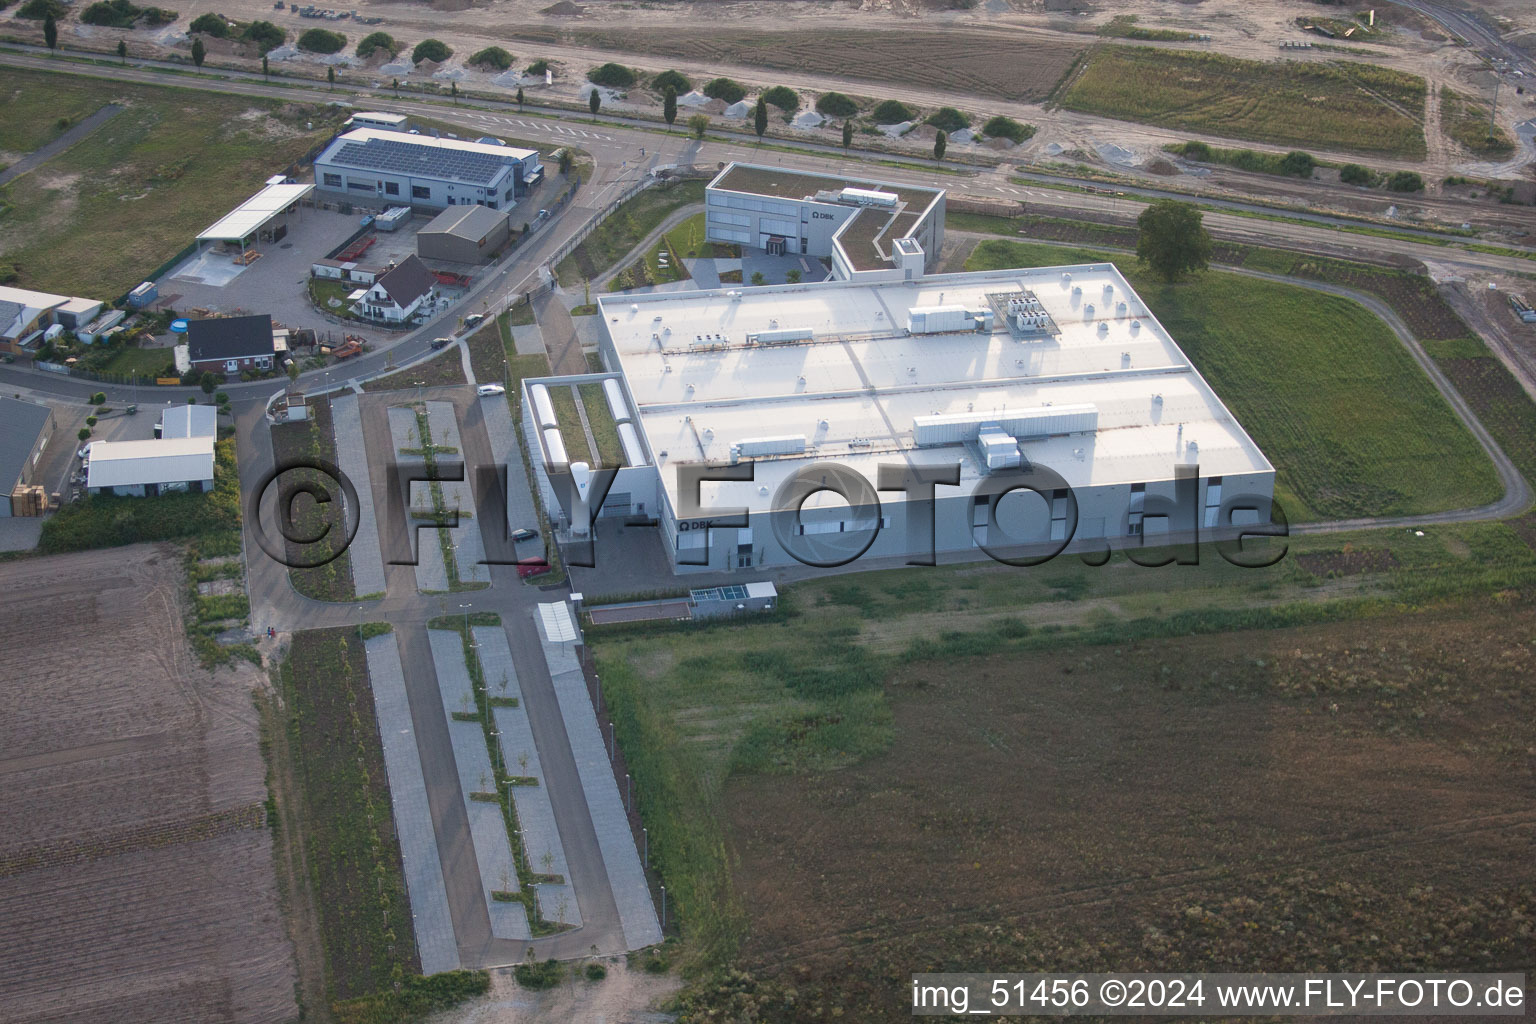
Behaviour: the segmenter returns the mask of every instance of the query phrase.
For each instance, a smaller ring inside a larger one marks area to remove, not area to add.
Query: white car
[[[506,392],[504,386],[500,384],[484,384],[478,386],[477,391],[479,396],[491,396],[502,395]]]

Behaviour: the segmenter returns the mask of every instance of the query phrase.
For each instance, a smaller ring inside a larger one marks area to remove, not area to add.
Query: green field
[[[1352,63],[1290,62],[1263,63],[1208,53],[1183,52],[1142,47],[1104,46],[1092,52],[1082,73],[1075,75],[1059,98],[1060,106],[1086,113],[1233,138],[1324,149],[1419,157],[1427,152],[1422,130],[1426,86],[1422,78],[1379,67]]]
[[[683,207],[703,202],[704,181],[692,180],[645,190],[627,202],[610,216],[581,244],[555,267],[561,285],[568,288],[580,285],[583,280],[590,280],[613,266],[674,211]]]
[[[1441,122],[1443,130],[1472,154],[1487,157],[1502,157],[1513,153],[1516,145],[1504,129],[1491,121],[1489,107],[1446,88],[1441,88]]]
[[[15,129],[16,111],[74,117],[115,101],[127,108],[97,131],[51,161],[0,189],[0,251],[20,269],[19,286],[115,299],[192,242],[196,233],[258,190],[263,183],[325,139],[342,114],[335,108],[286,104],[179,89],[132,85],[7,69],[5,79],[10,101],[5,112],[6,136],[29,148],[57,133],[53,127]]]
[[[98,80],[61,75],[49,75],[46,89],[39,86],[40,75],[7,69],[0,90],[4,103],[0,105],[0,153],[7,154],[4,162],[9,163],[58,137],[63,131],[92,114],[114,98],[110,86],[105,86]]]
[[[624,463],[622,446],[615,423],[602,386],[596,383],[578,384],[578,391],[598,448],[599,462],[606,467],[622,467]]]
[[[1181,285],[1163,285],[1124,260],[1128,279],[1277,469],[1276,495],[1292,521],[1422,513],[1469,507],[1496,500],[1501,492],[1492,464],[1385,324],[1355,302],[1293,286],[1211,271]],[[977,247],[966,268],[976,270],[1105,260],[1106,254],[1048,245],[986,240]]]

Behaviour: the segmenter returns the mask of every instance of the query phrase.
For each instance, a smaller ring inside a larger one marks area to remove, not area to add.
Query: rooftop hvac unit
[[[907,332],[912,335],[961,332],[975,329],[975,317],[979,316],[981,311],[972,311],[963,305],[945,305],[941,306],[912,306],[908,312]]]
[[[559,429],[549,428],[544,430],[545,449],[550,462],[555,465],[565,465],[569,462]]]
[[[541,428],[548,428],[556,426],[558,422],[555,415],[547,388],[543,385],[535,384],[529,388],[535,411],[536,420]]]
[[[807,445],[807,437],[802,434],[745,439],[729,447],[733,457],[752,457],[778,455],[799,454],[805,452]]]
[[[1020,409],[1012,411],[945,414],[915,417],[913,429],[915,443],[921,447],[961,443],[977,438],[983,427],[989,427],[1019,438],[1038,438],[1097,430],[1098,408],[1090,403]]]
[[[618,423],[618,432],[625,459],[627,465],[633,467],[646,465],[648,461],[645,456],[644,451],[637,432],[633,424],[629,422]]]
[[[840,201],[865,206],[876,206],[891,207],[896,205],[900,197],[894,193],[882,191],[848,187],[841,190],[838,194]]]
[[[630,419],[630,411],[618,382],[615,378],[606,378],[603,383],[603,387],[610,410],[616,422],[622,422]]]
[[[771,328],[767,330],[747,334],[747,343],[752,344],[780,344],[813,340],[814,336],[813,330],[809,328]]]
[[[987,468],[993,470],[1017,467],[1021,464],[1021,457],[1016,438],[989,425],[978,433],[977,441]]]

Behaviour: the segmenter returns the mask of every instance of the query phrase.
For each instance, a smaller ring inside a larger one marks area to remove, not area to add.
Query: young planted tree
[[[48,13],[45,17],[43,26],[44,38],[48,49],[52,50],[57,48],[58,34],[58,30],[56,20],[52,13]]]
[[[668,85],[663,96],[663,116],[670,130],[676,120],[677,112],[677,94],[674,88]]]
[[[117,54],[122,62],[125,64],[127,55],[127,48],[125,40],[119,40],[117,47]]]
[[[767,103],[760,96],[754,110],[754,131],[760,140],[765,134],[768,122]]]
[[[523,89],[519,87],[516,93],[515,99],[520,111],[523,109],[525,97]]]
[[[457,101],[458,90],[456,81],[451,83],[451,96],[455,105]]]
[[[588,104],[590,113],[595,116],[599,111],[602,101],[601,95],[598,89],[593,88],[589,96],[589,100]]]
[[[845,150],[850,149],[854,133],[853,125],[851,121],[844,121],[842,128],[842,145]]]
[[[200,37],[194,39],[191,45],[191,56],[195,66],[201,68],[204,62],[206,54],[206,49]]]
[[[1138,260],[1149,267],[1166,281],[1173,282],[1186,272],[1207,268],[1212,247],[1210,235],[1203,226],[1203,213],[1193,204],[1165,199],[1153,203],[1138,217],[1139,236],[1137,246]]]
[[[199,385],[204,393],[210,395],[214,393],[218,388],[221,382],[220,378],[213,373],[205,371],[199,379]]]
[[[262,73],[264,77],[269,77],[269,60],[268,55],[264,54],[262,56]]]
[[[688,120],[688,125],[696,140],[702,141],[709,126],[709,116],[702,114],[694,114]]]
[[[933,156],[935,160],[943,160],[947,147],[947,134],[944,130],[939,130],[936,135],[934,143]]]
[[[336,78],[334,65],[327,68],[327,74],[328,88],[333,89]]]

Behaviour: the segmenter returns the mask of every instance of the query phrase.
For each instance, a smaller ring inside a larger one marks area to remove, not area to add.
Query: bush
[[[592,83],[613,88],[627,88],[633,85],[636,79],[635,73],[631,69],[619,64],[610,62],[588,70],[587,79]]]
[[[522,987],[536,990],[549,989],[558,984],[563,973],[561,965],[551,957],[547,961],[518,964],[514,969],[514,977]]]
[[[382,31],[375,31],[365,36],[359,43],[356,50],[356,55],[360,58],[366,58],[380,50],[384,50],[392,57],[400,52],[402,45],[389,34]]]
[[[179,17],[179,13],[175,11],[151,6],[141,9],[140,20],[145,26],[156,27],[165,25],[175,22]]]
[[[606,968],[603,964],[596,962],[591,962],[586,965],[583,972],[586,978],[590,981],[599,981],[605,979],[607,972]]]
[[[263,54],[282,45],[286,38],[285,30],[268,21],[258,20],[248,24],[242,34],[243,39],[256,45],[259,52]]]
[[[340,33],[320,28],[313,28],[302,33],[297,41],[297,45],[300,49],[310,52],[324,54],[334,54],[343,49],[346,44],[346,37]]]
[[[1424,183],[1422,178],[1417,172],[1405,171],[1398,171],[1391,175],[1386,184],[1388,190],[1396,192],[1415,192],[1424,190]]]
[[[471,997],[485,994],[490,988],[489,974],[484,971],[457,970],[426,977],[411,975],[405,977],[398,992],[384,990],[333,1004],[334,1017],[341,1024],[390,1024],[421,1019],[436,1011],[448,1009]]]
[[[1350,163],[1342,166],[1339,173],[1341,182],[1353,185],[1367,186],[1373,183],[1375,176],[1373,172],[1361,165]]]
[[[83,11],[80,18],[82,23],[95,26],[125,28],[130,28],[141,14],[141,9],[128,0],[98,0]]]
[[[550,64],[548,60],[544,59],[539,59],[530,64],[524,74],[531,75],[544,75],[550,68]]]
[[[1203,141],[1191,141],[1184,144],[1181,151],[1183,156],[1194,161],[1205,162],[1210,160],[1212,155],[1211,147]]]
[[[429,38],[416,45],[412,52],[412,60],[413,64],[429,61],[440,63],[447,60],[452,55],[453,51],[447,44],[439,40]]]
[[[1005,116],[999,115],[990,119],[984,124],[982,131],[984,135],[994,138],[1005,138],[1017,144],[1025,142],[1035,134],[1036,130],[1034,126],[1023,124]]]
[[[57,20],[63,17],[68,9],[60,0],[27,0],[17,11],[15,17],[33,20],[44,20],[50,16]]]
[[[710,81],[704,85],[702,92],[707,96],[713,99],[718,99],[729,104],[737,103],[745,97],[746,89],[740,84],[729,78],[721,77]]]
[[[77,438],[81,441],[85,441],[91,437],[92,431],[87,427],[82,427],[77,433]]]
[[[511,69],[513,57],[506,49],[496,46],[492,46],[483,49],[471,55],[468,60],[468,64],[499,71],[505,71]]]
[[[954,107],[941,107],[925,119],[924,123],[947,133],[952,133],[967,128],[969,124],[969,118]]]
[[[671,87],[678,96],[682,96],[692,90],[691,82],[687,77],[675,70],[669,70],[656,75],[651,82],[651,88],[659,93],[664,93],[667,88]]]
[[[856,115],[858,111],[858,104],[851,97],[835,92],[828,92],[817,99],[815,109],[824,116],[846,118]]]
[[[871,118],[875,124],[882,125],[897,124],[915,119],[916,112],[898,100],[886,100],[877,105],[871,113]]]
[[[92,395],[88,404],[94,405],[98,406],[106,402],[106,398],[105,393],[98,391]]]
[[[785,86],[777,86],[764,91],[761,95],[762,99],[767,103],[787,113],[793,113],[799,109],[800,102],[797,92]]]
[[[229,25],[225,18],[215,13],[209,12],[198,16],[189,24],[189,31],[219,38],[226,38],[229,33]]]
[[[1302,151],[1291,151],[1279,160],[1278,167],[1281,174],[1305,178],[1311,178],[1316,164],[1315,158],[1309,153]]]

